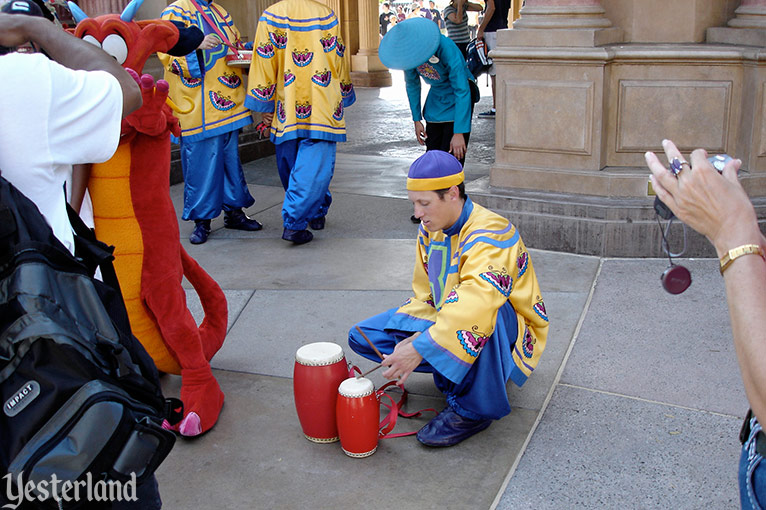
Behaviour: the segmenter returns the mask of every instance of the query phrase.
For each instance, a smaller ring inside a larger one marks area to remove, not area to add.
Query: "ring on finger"
[[[670,165],[669,169],[672,174],[677,177],[679,173],[683,170],[683,165],[687,165],[690,169],[691,167],[688,162],[677,157],[671,158]]]

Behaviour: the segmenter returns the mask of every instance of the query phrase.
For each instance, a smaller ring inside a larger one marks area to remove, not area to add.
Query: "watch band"
[[[729,250],[720,260],[720,273],[722,275],[732,262],[738,258],[745,255],[755,254],[759,255],[762,259],[766,260],[766,257],[760,245],[756,244],[746,244]]]

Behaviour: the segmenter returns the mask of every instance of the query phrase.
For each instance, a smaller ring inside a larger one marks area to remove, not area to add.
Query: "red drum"
[[[351,377],[342,382],[338,388],[337,415],[338,430],[342,449],[348,456],[360,458],[369,456],[376,452],[379,436],[379,403],[373,383],[367,378],[357,378]]]
[[[316,342],[301,347],[296,351],[293,377],[295,406],[305,437],[311,441],[319,443],[331,443],[339,440],[335,411],[339,385],[349,374],[344,354],[340,346],[330,342]]]
[[[227,54],[225,58],[227,65],[232,67],[249,68],[251,62],[253,51],[251,50],[237,49],[239,56],[229,49]]]

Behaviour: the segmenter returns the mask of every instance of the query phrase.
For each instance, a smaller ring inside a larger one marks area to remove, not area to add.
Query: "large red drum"
[[[296,351],[293,377],[295,406],[305,437],[311,441],[319,443],[331,443],[339,440],[336,418],[336,404],[339,385],[349,374],[343,350],[339,345],[329,342],[316,342],[301,347]]]
[[[379,436],[379,403],[373,383],[367,378],[355,378],[351,377],[342,382],[338,388],[337,413],[338,430],[342,449],[348,456],[360,458],[369,456],[376,452]]]

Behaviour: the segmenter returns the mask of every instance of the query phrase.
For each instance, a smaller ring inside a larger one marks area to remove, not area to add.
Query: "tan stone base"
[[[469,193],[472,200],[508,218],[519,230],[526,245],[531,248],[605,257],[667,257],[662,249],[661,234],[653,207],[655,197],[633,198],[613,198],[574,194],[490,188],[486,191]],[[687,227],[687,245],[684,257],[716,257],[715,251],[704,237]],[[680,252],[683,246],[683,227],[677,220],[670,229],[670,250]],[[762,230],[766,227],[766,199],[762,198],[754,201]]]
[[[355,87],[387,87],[392,85],[392,79],[389,71],[381,71],[359,72],[352,71],[350,75],[352,83]]]

